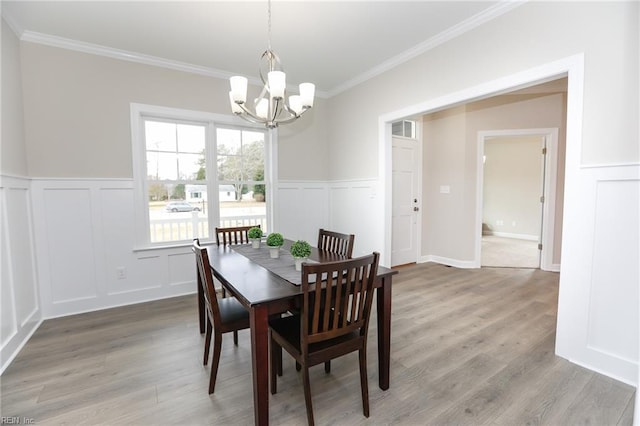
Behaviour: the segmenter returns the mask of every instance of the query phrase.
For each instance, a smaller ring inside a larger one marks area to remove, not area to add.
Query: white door
[[[417,140],[413,139],[394,137],[392,141],[392,241],[391,266],[399,265],[416,262],[417,258],[420,210],[419,185],[420,152]]]

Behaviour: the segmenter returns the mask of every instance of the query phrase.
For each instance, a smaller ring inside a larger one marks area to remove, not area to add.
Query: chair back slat
[[[216,323],[220,323],[220,315],[216,292],[214,285],[214,281],[206,248],[200,246],[199,240],[195,238],[192,248],[195,254],[197,266],[198,280],[202,286],[205,299],[205,306],[212,314]]]
[[[342,255],[348,258],[352,257],[355,234],[344,234],[323,229],[319,229],[317,248],[319,249]]]
[[[374,285],[379,259],[378,252],[367,256],[340,261],[314,264],[303,263],[302,276],[303,312],[310,313],[301,315],[301,340],[304,351],[305,345],[335,338],[357,330],[362,334],[366,335],[372,302]]]
[[[255,225],[232,227],[215,227],[216,243],[219,245],[231,245],[246,244],[250,242],[248,236],[248,232],[250,228],[256,227],[260,228],[259,224]]]

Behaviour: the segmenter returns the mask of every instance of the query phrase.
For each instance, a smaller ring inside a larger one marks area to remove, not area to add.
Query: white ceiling
[[[258,59],[267,46],[267,2],[243,1],[1,1],[2,16],[22,39],[104,52],[118,52],[120,57],[143,58],[193,67],[221,77],[237,74],[258,78]],[[314,82],[320,95],[330,96],[402,62],[438,44],[518,6],[521,2],[496,0],[451,1],[272,1],[272,48],[279,54],[290,85],[306,81]]]

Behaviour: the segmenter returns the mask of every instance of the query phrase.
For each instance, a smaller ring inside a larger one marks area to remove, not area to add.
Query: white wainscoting
[[[559,312],[557,330],[557,354],[586,367],[622,381],[637,386],[640,337],[639,294],[640,272],[640,165],[622,165],[602,167],[583,167],[578,174],[579,182],[571,187],[579,188],[578,193],[568,194],[571,199],[570,209],[565,209],[562,272],[560,276]]]
[[[30,179],[3,175],[0,179],[0,225],[1,281],[0,300],[1,298],[0,339],[1,348],[0,357],[0,372],[4,371],[42,321],[42,314],[40,309],[35,259],[34,237],[32,227],[32,207],[30,197]]]
[[[384,259],[384,210],[380,203],[378,195],[381,191],[378,180],[352,180],[350,181],[337,181],[331,182],[329,187],[330,195],[330,215],[329,219],[330,229],[345,233],[352,233],[356,235],[354,246],[353,256],[361,256],[377,251],[381,253],[381,259]]]
[[[114,180],[100,179],[78,180],[34,179],[32,183],[36,250],[43,316],[49,318],[187,294],[195,292],[195,269],[190,247],[181,247],[139,251],[135,251],[135,234],[133,184],[132,180]],[[124,269],[124,278],[118,276],[118,269]]]
[[[383,227],[383,215],[374,212],[382,212],[377,195],[379,191],[377,180],[351,180],[347,181],[318,182],[280,181],[277,190],[276,228],[288,238],[308,240],[313,246],[317,243],[318,228],[324,228],[339,232],[356,234],[353,256],[358,256],[384,250]]]
[[[309,181],[304,182],[298,181],[280,181],[276,190],[277,203],[274,221],[274,231],[282,233],[285,238],[296,240],[305,240],[314,246],[317,241],[319,228],[325,228],[329,226],[329,191],[327,182]]]
[[[122,179],[33,179],[31,184],[33,205],[33,222],[43,318],[51,318],[191,293],[195,292],[195,269],[190,247],[182,247],[135,251],[134,193],[132,180]],[[368,253],[374,250],[382,250],[382,233],[372,233],[370,229],[381,229],[378,216],[371,213],[377,208],[377,180],[360,180],[344,182],[280,182],[277,186],[276,228],[288,238],[304,239],[315,245],[318,229],[322,227],[357,234],[354,254]],[[118,278],[118,272],[123,268],[126,278]]]

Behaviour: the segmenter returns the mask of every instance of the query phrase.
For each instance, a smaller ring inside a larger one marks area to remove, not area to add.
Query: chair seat
[[[218,299],[218,305],[220,314],[222,325],[243,323],[246,322],[248,328],[249,324],[249,313],[245,307],[235,298],[229,297],[231,298],[224,298]]]
[[[308,349],[310,358],[316,361],[309,364],[314,364],[324,362],[326,358],[321,356],[323,351],[330,349],[332,350],[332,359],[340,355],[334,351],[337,344],[344,347],[344,351],[339,351],[345,354],[353,351],[363,340],[358,332],[351,332],[332,339],[310,344]],[[297,351],[301,351],[300,332],[300,317],[295,315],[285,317],[272,319],[269,322],[272,331],[280,335],[283,339],[294,347]],[[344,346],[349,341],[353,341],[353,345]],[[314,354],[321,355],[314,358]]]

